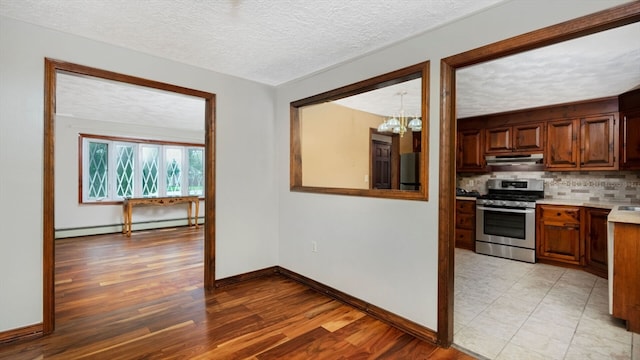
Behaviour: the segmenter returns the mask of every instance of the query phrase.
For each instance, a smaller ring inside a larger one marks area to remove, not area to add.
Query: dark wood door
[[[539,259],[543,259],[557,261],[577,265],[581,265],[581,242],[580,207],[575,207],[544,205],[539,205],[537,210],[538,222],[536,237],[537,237],[537,255]]]
[[[632,112],[623,113],[621,117],[620,131],[621,133],[620,168],[628,170],[640,170],[640,110],[636,110]]]
[[[588,271],[607,279],[608,264],[607,241],[607,217],[610,211],[609,209],[589,208],[585,208],[585,264]]]
[[[458,144],[457,143],[458,150],[456,168],[457,166],[458,171],[480,171],[484,170],[483,147],[483,130],[463,130],[458,132],[457,140]]]
[[[391,159],[392,147],[390,143],[386,143],[381,141],[373,140],[372,143],[372,188],[377,189],[392,189],[391,166]]]
[[[513,127],[514,146],[514,150],[519,151],[536,152],[540,152],[544,150],[543,144],[544,134],[544,125],[540,123],[533,124],[517,125]]]
[[[547,122],[547,145],[546,164],[548,168],[567,169],[577,168],[578,151],[577,142],[578,130],[577,132],[578,120],[569,120],[556,120]]]
[[[581,119],[580,150],[580,168],[614,169],[615,141],[614,122],[616,118],[612,115],[593,116]]]
[[[499,128],[488,129],[485,131],[486,135],[486,151],[485,149],[486,154],[512,152],[511,135],[511,127],[503,127]]]

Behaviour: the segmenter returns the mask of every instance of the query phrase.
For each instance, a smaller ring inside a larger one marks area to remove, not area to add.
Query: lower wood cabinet
[[[639,269],[640,257],[640,224],[614,223],[613,278],[608,280],[613,282],[612,291],[613,289],[612,314],[615,317],[626,320],[628,330],[633,332],[640,333],[640,273]]]
[[[575,265],[582,265],[583,261],[581,220],[582,207],[550,205],[538,205],[536,210],[537,224],[536,234],[537,248],[537,258],[540,260],[548,260]]]
[[[584,209],[585,261],[585,270],[604,278],[608,276],[607,229],[607,219],[610,209],[592,208],[587,208]]]
[[[475,220],[476,204],[474,200],[456,200],[456,217],[455,240],[455,247],[471,250],[475,252]]]

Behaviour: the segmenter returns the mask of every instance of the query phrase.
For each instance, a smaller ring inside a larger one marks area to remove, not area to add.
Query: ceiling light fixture
[[[419,117],[415,116],[409,122],[409,118],[405,114],[404,107],[403,98],[407,93],[407,91],[402,91],[395,94],[400,96],[400,100],[401,104],[398,116],[393,116],[386,120],[381,123],[377,128],[378,132],[392,132],[396,134],[400,134],[401,138],[408,130],[415,132],[421,131],[422,127],[422,122]]]

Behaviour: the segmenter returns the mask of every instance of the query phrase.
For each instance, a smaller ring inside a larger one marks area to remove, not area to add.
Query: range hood
[[[485,156],[485,160],[487,165],[494,166],[501,166],[524,165],[541,164],[543,159],[543,153],[537,154],[515,155],[512,154],[508,155]]]

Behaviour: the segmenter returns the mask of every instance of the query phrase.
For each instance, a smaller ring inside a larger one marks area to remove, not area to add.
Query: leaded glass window
[[[133,197],[134,189],[134,151],[135,147],[132,145],[116,145],[116,193],[118,197]]]
[[[167,148],[165,152],[166,176],[166,192],[168,196],[176,196],[182,194],[182,181],[181,177],[183,157],[183,153],[182,149],[178,148]]]
[[[142,146],[142,195],[143,197],[158,196],[158,192],[159,178],[158,180],[159,154],[158,147]]]
[[[99,199],[106,198],[108,193],[107,191],[108,181],[108,144],[99,142],[89,142],[89,199]]]
[[[204,195],[204,163],[203,161],[204,153],[203,149],[195,148],[189,148],[188,151],[188,166],[189,170],[188,177],[188,195]]]
[[[163,196],[204,195],[204,147],[199,145],[164,143],[160,141],[117,138],[95,135],[81,135],[83,147],[81,156],[82,172],[82,197],[81,201],[89,203],[93,202],[112,203],[127,197],[154,197]]]

